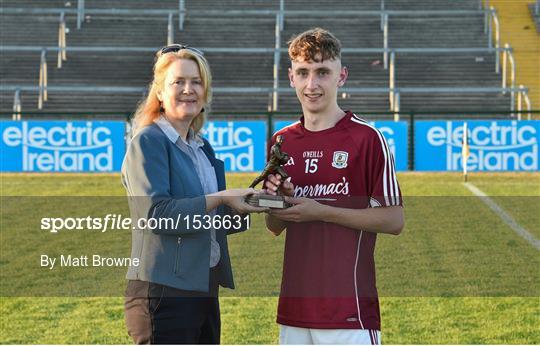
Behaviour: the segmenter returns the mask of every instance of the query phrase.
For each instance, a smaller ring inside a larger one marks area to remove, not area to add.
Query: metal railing
[[[280,0],[279,10],[280,20],[280,29],[283,30],[284,28],[284,16],[285,6],[285,2],[284,0]]]
[[[516,66],[514,57],[508,43],[504,45],[506,49],[503,52],[502,85],[503,89],[507,87],[507,61],[511,62],[510,63],[510,85],[513,90],[515,88],[516,80]],[[514,93],[512,90],[511,95],[511,110],[514,111]]]
[[[178,12],[179,16],[179,31],[182,31],[184,28],[184,23],[186,11],[185,6],[185,0],[179,0],[179,8]]]
[[[57,68],[61,68],[62,66],[62,62],[67,60],[66,49],[66,25],[65,14],[63,11],[60,16],[58,35],[58,43],[57,64]]]
[[[395,112],[394,115],[394,121],[396,121],[396,122],[400,120],[400,102],[401,104],[400,97],[400,93],[398,92],[396,92],[394,98],[394,102],[393,111]]]
[[[326,17],[330,15],[345,16],[349,17],[354,16],[380,16],[386,13],[390,15],[416,16],[451,15],[476,15],[483,14],[490,9],[466,10],[361,10],[292,10],[267,9],[263,10],[190,10],[189,15],[195,17],[206,17],[210,16],[215,17],[225,17],[230,16],[234,17],[245,16],[262,15],[274,16],[283,12],[284,16],[303,17],[307,16],[322,17]],[[158,16],[172,12],[175,14],[180,14],[184,13],[184,22],[188,11],[185,9],[181,10],[171,9],[129,9],[107,8],[95,8],[79,10],[80,9],[58,8],[39,8],[4,8],[0,9],[0,13],[7,14],[60,14],[63,10],[67,14],[76,14],[81,13],[81,22],[83,22],[85,14],[127,15],[149,15]]]
[[[283,32],[285,17],[325,17],[329,15],[340,16],[379,16],[381,28],[383,32],[383,52],[384,68],[388,70],[389,38],[389,16],[428,16],[451,15],[458,16],[483,14],[487,25],[485,30],[488,36],[488,47],[493,48],[492,35],[492,18],[497,21],[496,26],[496,36],[499,37],[498,20],[493,16],[495,9],[481,6],[485,1],[485,6],[489,6],[488,0],[479,0],[479,10],[426,10],[422,11],[412,10],[385,10],[385,1],[381,0],[381,10],[364,10],[360,11],[354,10],[349,11],[285,10],[284,0],[280,0],[280,10],[191,10],[190,17],[203,17],[212,16],[223,17],[234,16],[272,15],[280,19],[280,30]],[[174,42],[174,35],[171,14],[179,14],[179,31],[183,30],[187,12],[185,8],[185,0],[179,0],[178,10],[147,9],[143,10],[137,9],[84,9],[84,0],[78,0],[78,9],[76,10],[79,29],[80,21],[84,19],[85,13],[94,14],[129,15],[169,15],[167,42]],[[66,13],[74,13],[75,10],[65,9],[47,9],[33,8],[29,9],[7,8],[1,11],[7,13],[31,13],[35,14]]]
[[[390,89],[388,88],[340,88],[340,92],[351,94],[387,94],[392,92],[394,102],[392,111],[394,114],[394,121],[400,121],[401,102],[400,102],[402,94],[430,94],[459,93],[467,94],[480,93],[487,94],[494,93],[517,93],[518,99],[518,120],[522,120],[521,117],[524,102],[527,109],[529,120],[532,108],[528,94],[529,89],[520,84],[519,88],[468,87],[431,87],[427,88],[417,87],[406,87]],[[47,88],[49,91],[56,92],[71,93],[75,92],[96,93],[113,93],[140,94],[145,92],[147,88],[141,87],[118,87],[76,86],[71,85],[69,86],[51,86]],[[237,93],[256,94],[270,94],[274,92],[281,94],[292,94],[296,91],[291,88],[239,87],[213,87],[214,93],[231,94]],[[0,91],[22,91],[41,92],[41,88],[29,85],[25,86],[0,85]],[[513,109],[510,112],[514,117],[517,110]]]
[[[156,16],[167,14],[171,11],[176,14],[187,13],[192,17],[231,17],[274,16],[283,12],[284,16],[301,17],[327,17],[331,15],[350,17],[363,16],[380,16],[386,13],[390,15],[415,16],[450,15],[482,15],[490,9],[460,10],[360,10],[289,10],[269,9],[247,10],[189,10],[179,11],[175,9],[134,9],[100,8],[93,8],[84,10],[84,14],[132,15],[151,15]],[[76,14],[77,10],[65,8],[3,8],[2,12],[6,14],[55,14],[64,11],[71,14]],[[185,21],[187,16],[183,16]]]
[[[524,87],[524,85],[520,85],[519,88],[518,95],[517,108],[517,118],[518,120],[522,120],[522,101],[524,101],[527,108],[528,120],[531,120],[531,104],[530,99],[528,95],[528,88]],[[516,116],[513,112],[512,116]]]
[[[518,120],[521,120],[522,106],[522,102],[524,101],[527,108],[528,120],[531,120],[531,112],[532,110],[530,100],[528,94],[529,89],[522,85],[518,88],[491,88],[487,87],[471,88],[467,87],[451,88],[442,87],[428,88],[406,87],[402,88],[395,88],[391,91],[394,93],[394,110],[390,110],[394,112],[394,120],[398,122],[400,117],[399,113],[401,107],[400,104],[401,93],[422,94],[453,93],[506,93],[510,92],[513,95],[518,92]],[[511,116],[515,116],[515,110],[513,107],[510,112]]]
[[[85,4],[84,0],[78,0],[77,7],[77,28],[78,30],[81,29],[82,23],[84,21],[85,15]]]
[[[381,0],[381,10],[359,11],[352,10],[346,11],[287,10],[284,9],[284,0],[280,0],[280,10],[194,10],[190,12],[190,16],[195,17],[201,17],[213,16],[224,17],[231,16],[236,17],[241,16],[268,15],[279,16],[280,24],[280,30],[283,31],[285,17],[327,17],[328,15],[341,16],[380,16],[381,31],[383,31],[383,40],[382,45],[384,50],[389,48],[389,16],[421,16],[444,15],[474,15],[483,14],[487,25],[485,29],[488,35],[488,47],[492,48],[493,44],[491,37],[492,21],[488,19],[493,17],[494,9],[464,10],[427,10],[423,11],[409,10],[385,10],[385,1]],[[169,15],[168,39],[173,32],[170,15],[179,14],[179,30],[182,31],[187,13],[184,0],[179,0],[179,9],[175,10],[147,9],[143,10],[133,9],[84,9],[84,0],[78,0],[77,18],[78,28],[86,13],[93,14],[138,15],[142,14],[147,15]],[[45,9],[35,8],[29,9],[7,8],[1,11],[5,13],[27,13],[42,14],[59,13],[63,12],[72,14],[75,10],[65,9]],[[388,56],[389,52],[387,50],[383,52],[384,66],[386,70],[388,67]],[[478,1],[482,4],[482,0]],[[488,0],[484,0],[488,4]]]
[[[47,61],[46,59],[47,51],[44,47],[41,52],[40,63],[39,74],[38,97],[38,108],[40,111],[43,107],[43,103],[48,100],[48,95],[47,90],[48,84]]]
[[[356,53],[379,53],[390,52],[389,75],[388,88],[383,89],[388,93],[389,107],[390,111],[396,111],[396,107],[400,108],[396,101],[400,96],[394,92],[400,88],[396,88],[396,67],[399,54],[427,54],[440,53],[445,54],[468,53],[486,53],[503,54],[503,61],[502,84],[498,91],[504,93],[511,92],[510,107],[513,112],[515,109],[515,93],[517,89],[515,87],[516,82],[515,75],[515,63],[510,46],[508,44],[503,48],[494,49],[480,48],[398,48],[394,49],[368,48],[343,48],[343,54]],[[286,53],[287,49],[280,47],[280,32],[279,28],[280,20],[277,15],[276,20],[276,46],[273,48],[221,48],[217,47],[199,48],[203,51],[210,53],[262,54],[274,53],[273,80],[273,87],[268,89],[270,97],[269,109],[275,111],[279,110],[279,93],[283,91],[279,87],[279,70],[281,63],[281,53]],[[158,48],[140,47],[66,47],[67,51],[79,52],[155,52]],[[40,49],[36,47],[2,46],[3,51],[35,51]],[[510,65],[510,87],[508,88],[507,78],[508,72],[508,62]],[[48,47],[47,49],[52,51],[56,50],[60,51],[59,47]],[[242,90],[253,90],[257,92],[258,88],[246,88]]]
[[[487,11],[485,11],[484,14],[484,33],[487,34],[488,32],[488,27],[490,19],[490,15],[492,15]],[[483,0],[479,0],[479,9],[483,9],[485,10],[490,9],[489,2],[489,0],[485,0],[485,4]]]
[[[387,69],[388,67],[388,55],[389,25],[388,21],[389,19],[388,14],[384,14],[383,17],[383,44],[384,54],[383,52],[384,68]]]
[[[389,96],[390,110],[394,110],[395,112],[396,102],[395,83],[395,68],[396,62],[395,64],[396,58],[395,56],[396,54],[394,50],[393,52],[391,52],[390,62],[389,79]]]
[[[501,52],[508,56],[512,56],[510,60],[511,72],[511,89],[515,89],[515,65],[512,54],[512,50],[508,44],[503,48],[490,49],[476,48],[428,48],[424,49],[420,48],[400,48],[387,50],[390,54],[389,81],[389,96],[390,110],[395,111],[396,104],[395,102],[396,96],[395,92],[396,88],[396,54],[402,53],[417,54],[442,53],[445,54],[468,53],[490,53],[494,52],[497,58]],[[503,57],[503,82],[501,92],[506,89],[506,79],[505,79],[507,67],[507,59]],[[511,109],[514,110],[514,104],[511,100]],[[496,63],[498,61],[496,57]]]
[[[85,9],[85,0],[77,0],[77,9],[74,11],[77,15],[77,29],[81,29],[86,13],[90,13],[94,14],[99,13],[105,13],[102,11],[106,11],[109,9]],[[178,28],[181,32],[184,28],[185,19],[187,14],[185,0],[178,0],[178,10],[173,12],[178,13],[179,19],[178,24]],[[383,29],[384,16],[387,11],[385,8],[385,0],[380,0],[381,32]],[[283,22],[285,11],[285,0],[279,0],[279,13],[282,17],[281,28],[285,27]],[[489,9],[489,0],[478,0],[478,10]],[[125,10],[111,9],[115,14],[126,13],[132,13],[139,10],[131,10],[127,9]],[[538,15],[540,11],[540,0],[537,0],[535,6],[535,14]],[[273,10],[258,10],[261,13],[272,14],[274,13],[268,13]],[[193,11],[193,15],[202,12],[200,11]],[[373,12],[371,11],[362,11],[365,12]],[[487,21],[487,13],[486,15],[486,23]],[[170,10],[164,10],[168,12]]]
[[[384,0],[381,0],[381,10],[328,10],[324,11],[320,10],[285,10],[284,0],[280,0],[280,8],[277,10],[270,9],[266,10],[192,10],[188,13],[190,17],[229,17],[252,16],[256,15],[263,16],[274,16],[278,14],[282,16],[282,28],[285,26],[283,22],[285,17],[328,17],[329,15],[337,17],[378,16],[380,19],[381,31],[384,31],[384,18],[386,15],[391,16],[423,16],[446,15],[480,15],[489,16],[490,8],[481,8],[477,10],[386,10],[384,7]],[[178,14],[179,18],[179,31],[183,30],[188,12],[185,8],[185,0],[179,0],[179,6],[177,10],[169,9],[118,9],[114,8],[104,9],[84,9],[84,0],[78,0],[78,6],[77,10],[64,8],[2,8],[0,12],[7,14],[52,14],[64,12],[67,14],[77,14],[77,27],[79,30],[86,14],[99,15],[122,15],[131,16],[136,15],[155,16],[168,15],[169,13]]]
[[[167,45],[170,45],[174,43],[174,38],[173,19],[173,14],[171,11],[168,16],[168,20],[167,39]]]
[[[489,16],[490,16],[491,20],[489,21],[490,25],[488,40],[489,44],[488,45],[489,49],[493,47],[493,39],[491,23],[495,23],[495,48],[498,49],[500,48],[500,26],[498,17],[496,11],[492,6],[491,8],[491,12]],[[496,53],[496,65],[495,69],[496,73],[500,73],[500,55]]]
[[[380,28],[382,32],[384,29],[384,24],[385,14],[381,14],[380,21]],[[385,11],[385,0],[381,0],[380,7],[381,12]]]
[[[277,91],[279,84],[279,75],[281,51],[281,31],[282,15],[278,14],[276,15],[275,34],[274,60],[273,73],[273,87],[274,91],[272,93],[272,104],[271,111],[278,111],[278,101],[279,95]]]
[[[21,93],[20,88],[16,88],[14,96],[13,109],[12,120],[16,121],[21,120]]]

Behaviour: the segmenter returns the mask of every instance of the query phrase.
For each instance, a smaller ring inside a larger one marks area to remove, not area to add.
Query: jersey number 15
[[[306,159],[305,162],[306,164],[305,169],[305,173],[314,173],[317,171],[318,167],[317,162],[318,164],[318,159],[314,158],[312,159]]]

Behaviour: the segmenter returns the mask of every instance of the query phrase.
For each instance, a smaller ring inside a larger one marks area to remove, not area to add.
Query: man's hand
[[[273,195],[277,195],[278,190],[285,196],[294,196],[294,186],[291,182],[286,180],[282,182],[282,178],[280,174],[270,174],[267,178],[265,184],[266,193]]]
[[[282,181],[281,175],[277,174],[270,174],[267,178],[265,184],[265,193],[272,195],[276,195],[279,190],[283,196],[294,196],[294,185],[289,181]],[[274,213],[268,213],[265,218],[267,229],[275,235],[279,235],[286,227],[284,220],[277,217],[274,217]]]
[[[306,198],[299,198],[285,197],[286,202],[293,204],[290,208],[280,209],[272,209],[267,213],[283,221],[295,222],[299,222],[320,221],[324,220],[324,214],[326,206],[312,199]]]
[[[397,235],[400,234],[404,227],[403,207],[399,206],[394,206],[373,208],[357,209],[334,207],[320,203],[315,200],[307,198],[299,198],[285,197],[285,200],[294,206],[284,209],[271,209],[268,211],[267,226],[274,234],[278,235],[286,226],[286,222],[301,222],[322,221],[336,224],[353,229],[377,233],[384,233]],[[268,219],[281,220],[282,224],[281,228],[277,227],[269,227]]]

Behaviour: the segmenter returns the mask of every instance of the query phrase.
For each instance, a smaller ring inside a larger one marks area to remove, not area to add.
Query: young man
[[[375,281],[374,250],[377,233],[400,234],[404,224],[401,193],[396,177],[393,158],[385,139],[380,132],[353,113],[341,109],[337,103],[337,89],[345,84],[348,74],[346,67],[341,66],[341,45],[338,39],[326,30],[315,28],[299,35],[288,43],[290,60],[289,79],[302,106],[303,115],[300,121],[277,132],[273,137],[272,145],[278,135],[283,137],[282,151],[289,153],[290,159],[284,168],[291,178],[285,182],[278,174],[269,176],[265,184],[266,190],[273,194],[279,189],[294,206],[283,210],[272,210],[266,217],[267,228],[276,235],[287,229],[282,282],[277,318],[280,328],[280,343],[285,344],[380,344],[380,312]]]

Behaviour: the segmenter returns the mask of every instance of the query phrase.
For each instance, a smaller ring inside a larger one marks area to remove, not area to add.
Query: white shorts
[[[280,330],[279,343],[282,344],[346,344],[369,345],[380,345],[380,331],[376,330],[358,329],[322,329],[302,328],[283,325],[280,325]]]

